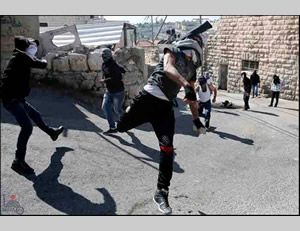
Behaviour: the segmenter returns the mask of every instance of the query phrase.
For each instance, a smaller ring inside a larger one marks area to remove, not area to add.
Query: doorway
[[[227,90],[227,79],[228,69],[228,65],[222,64],[220,66],[220,73],[219,80],[218,89],[225,90]]]

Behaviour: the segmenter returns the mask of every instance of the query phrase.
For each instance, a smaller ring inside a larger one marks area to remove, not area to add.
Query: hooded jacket
[[[39,60],[34,57],[29,57],[25,52],[30,45],[30,41],[26,38],[22,36],[16,36],[14,41],[15,43],[15,50],[13,51],[13,55],[10,60],[5,70],[3,75],[1,87],[1,98],[3,98],[3,103],[7,100],[15,99],[19,98],[23,98],[29,95],[30,91],[30,82],[31,68],[38,68],[42,69],[47,67],[47,62]]]
[[[112,94],[115,93],[119,92],[124,91],[124,84],[122,80],[122,75],[126,72],[124,68],[123,67],[118,65],[113,59],[112,54],[110,50],[106,48],[102,52],[102,57],[103,61],[102,68],[104,76],[104,79],[108,92]]]

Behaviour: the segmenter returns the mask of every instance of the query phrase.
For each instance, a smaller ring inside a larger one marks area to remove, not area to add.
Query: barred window
[[[258,70],[259,64],[259,62],[255,61],[246,60],[242,60],[242,70]]]
[[[48,27],[48,23],[41,22],[40,25],[40,27]]]

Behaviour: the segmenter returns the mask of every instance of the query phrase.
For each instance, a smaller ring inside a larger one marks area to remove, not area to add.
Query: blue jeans
[[[102,110],[103,110],[107,120],[108,120],[109,126],[109,127],[113,129],[116,128],[116,122],[120,119],[124,112],[123,110],[123,106],[125,98],[125,91],[118,92],[114,93],[110,93],[108,92],[110,91],[106,90],[103,101],[102,106]]]
[[[199,102],[198,105],[198,113],[200,117],[204,117],[205,119],[205,127],[208,128],[210,123],[211,111],[211,102],[209,99],[208,101],[203,103],[204,102]],[[203,109],[207,109],[205,111],[205,113],[203,113]]]
[[[29,139],[33,129],[33,126],[31,120],[33,120],[38,127],[42,130],[48,134],[50,129],[48,125],[47,126],[41,117],[41,114],[32,106],[24,99],[16,99],[6,103],[4,101],[3,103],[3,107],[15,117],[21,128],[21,130],[18,137],[16,155],[16,159],[21,160],[25,160],[27,145]]]
[[[252,92],[254,98],[254,95],[258,96],[258,84],[252,84],[252,90],[253,88]]]

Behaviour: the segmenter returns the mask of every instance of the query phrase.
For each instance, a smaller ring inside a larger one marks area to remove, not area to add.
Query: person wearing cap
[[[189,104],[192,115],[192,120],[197,132],[205,132],[205,129],[198,116],[197,107],[197,100],[194,88],[194,84],[196,80],[196,69],[201,66],[202,62],[201,57],[203,46],[202,39],[200,34],[211,27],[209,23],[205,23],[194,29],[185,36],[183,36],[183,40],[175,42],[173,48],[165,48],[163,57],[149,78],[147,83],[144,87],[133,100],[131,104],[126,110],[123,116],[117,125],[118,132],[125,132],[142,124],[150,122],[158,140],[160,151],[160,157],[159,170],[157,184],[157,188],[154,194],[154,202],[158,205],[158,209],[165,214],[171,214],[172,212],[168,199],[170,182],[172,177],[174,156],[173,142],[175,126],[175,120],[173,108],[173,100],[179,92],[181,87],[184,87],[185,93],[183,101]]]
[[[250,109],[249,102],[250,95],[251,91],[251,82],[249,78],[247,76],[246,72],[242,72],[241,75],[243,79],[242,82],[243,80],[244,93],[243,97],[244,103],[244,109],[245,111]]]
[[[27,144],[32,132],[33,128],[31,120],[33,120],[40,129],[49,135],[54,142],[62,132],[64,128],[61,126],[58,128],[54,128],[47,125],[43,120],[40,113],[31,105],[27,101],[25,98],[30,95],[30,68],[37,68],[44,69],[47,65],[46,61],[37,59],[34,55],[37,50],[38,43],[37,40],[31,41],[27,38],[23,36],[16,36],[14,40],[15,44],[15,48],[12,56],[3,74],[1,90],[1,97],[4,108],[14,116],[21,128],[18,138],[17,145],[17,149],[15,153],[15,159],[12,164],[11,168],[21,174],[33,174],[34,170],[25,162]]]
[[[104,81],[107,89],[105,92],[102,105],[102,110],[103,110],[109,125],[109,129],[103,133],[106,135],[117,132],[116,126],[116,122],[120,119],[123,114],[123,106],[125,98],[125,91],[124,84],[122,80],[125,69],[121,66],[117,64],[113,58],[111,50],[105,47],[102,51],[102,57],[103,61],[102,68],[104,77]]]
[[[198,80],[197,83],[196,88],[195,88],[198,93],[199,98],[198,107],[198,115],[205,118],[205,126],[207,130],[208,130],[210,126],[211,110],[211,94],[213,91],[214,95],[212,102],[215,103],[216,101],[217,94],[217,90],[213,85],[211,81],[209,85],[206,77],[205,76],[201,76]],[[205,114],[203,114],[203,109],[206,109]]]

